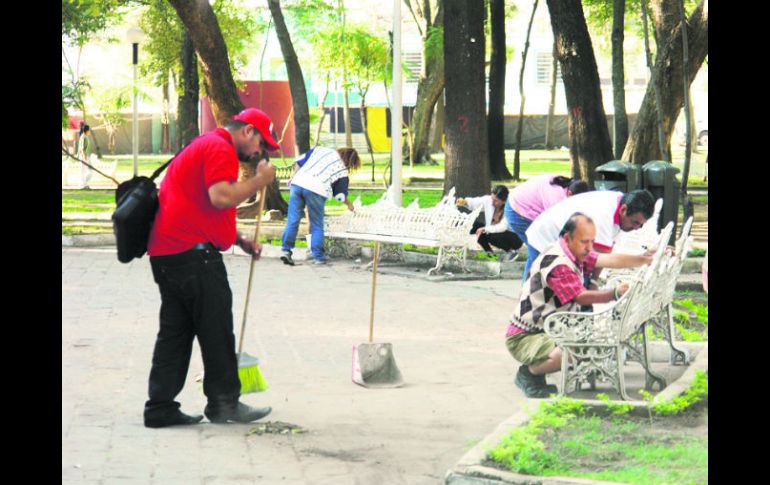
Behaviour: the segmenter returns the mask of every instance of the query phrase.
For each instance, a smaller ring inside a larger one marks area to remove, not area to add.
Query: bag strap
[[[150,178],[151,181],[154,181],[167,167],[186,147],[185,147],[181,149],[173,156],[173,157],[166,162],[160,167],[154,171]]]

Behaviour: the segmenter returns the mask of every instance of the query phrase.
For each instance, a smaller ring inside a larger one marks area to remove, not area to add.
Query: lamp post
[[[127,32],[127,39],[132,44],[133,56],[133,112],[132,135],[132,148],[133,154],[134,176],[138,176],[138,118],[137,89],[137,77],[138,49],[139,45],[144,39],[144,32],[138,27],[131,27]]]
[[[394,202],[397,206],[402,206],[402,188],[401,184],[402,170],[402,91],[401,60],[401,0],[394,0],[393,21],[393,65],[392,82],[393,102],[391,116],[391,185]]]

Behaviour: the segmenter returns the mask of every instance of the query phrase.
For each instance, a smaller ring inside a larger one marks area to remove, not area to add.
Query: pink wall
[[[244,89],[239,91],[240,100],[246,108],[257,108],[263,110],[273,121],[276,138],[280,145],[285,157],[295,157],[296,153],[294,137],[294,125],[293,116],[290,117],[292,106],[292,100],[288,81],[246,81]],[[201,133],[209,132],[216,128],[216,123],[207,98],[202,96],[200,109],[201,117]],[[275,157],[280,157],[280,151],[271,155]],[[288,118],[288,126],[285,126]]]

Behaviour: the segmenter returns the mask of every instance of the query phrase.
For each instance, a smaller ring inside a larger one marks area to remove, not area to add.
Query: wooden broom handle
[[[238,350],[238,354],[240,354],[242,350],[244,338],[245,328],[247,318],[248,308],[252,284],[252,278],[255,264],[255,260],[252,256],[250,267],[247,290],[239,342]],[[264,207],[267,186],[264,186],[260,192],[260,198],[258,204],[258,208],[256,216],[256,226],[254,236],[254,244],[257,244],[259,240],[259,236],[262,214]]]
[[[374,252],[373,266],[372,270],[373,274],[372,283],[371,299],[370,312],[370,322],[369,343],[373,343],[373,326],[374,308],[375,302],[376,282],[376,278],[379,255],[379,241],[375,241]]]

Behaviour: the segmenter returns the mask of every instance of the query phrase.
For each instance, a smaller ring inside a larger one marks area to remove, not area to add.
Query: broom
[[[242,352],[247,315],[253,275],[255,263],[255,259],[252,257],[251,261],[245,305],[237,356],[238,360],[238,374],[241,385],[241,394],[265,391],[268,386],[259,368],[259,359],[246,353]],[[260,194],[260,198],[256,218],[256,227],[254,237],[254,244],[258,243],[263,208],[266,195],[266,187],[262,187]]]

